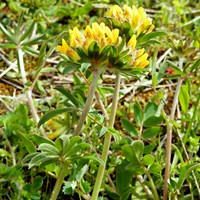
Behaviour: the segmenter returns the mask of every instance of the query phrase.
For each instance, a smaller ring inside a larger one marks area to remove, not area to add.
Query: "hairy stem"
[[[99,167],[96,180],[94,187],[94,188],[91,200],[97,200],[98,196],[101,186],[105,170],[107,160],[110,146],[111,138],[112,136],[108,131],[105,135],[103,149],[102,153],[102,157],[101,157],[104,162],[104,164],[99,166]],[[120,84],[121,76],[118,72],[116,75],[115,86],[115,88],[112,105],[110,116],[108,124],[109,127],[113,127],[115,119],[116,114],[117,106],[119,96]]]
[[[65,177],[66,171],[68,166],[66,162],[65,165],[64,163],[61,167],[61,170],[60,171],[57,179],[53,190],[51,195],[50,200],[56,200],[59,193]]]
[[[173,122],[176,109],[178,102],[178,98],[180,90],[181,85],[183,80],[181,76],[178,80],[177,86],[176,87],[175,94],[173,100],[171,112],[170,117],[170,121],[169,125],[167,129],[167,134],[166,151],[166,161],[165,168],[164,185],[164,189],[163,200],[167,200],[168,198],[168,182],[170,175],[171,158],[171,154],[172,136],[172,131],[173,125],[171,121]],[[180,58],[179,63],[179,67],[182,71],[183,60],[184,59]]]
[[[99,71],[97,70],[92,73],[92,81],[89,89],[88,96],[86,101],[85,106],[83,110],[82,114],[78,122],[77,126],[75,130],[74,135],[79,135],[81,131],[86,118],[90,109],[91,104],[95,94],[95,92],[98,82]]]

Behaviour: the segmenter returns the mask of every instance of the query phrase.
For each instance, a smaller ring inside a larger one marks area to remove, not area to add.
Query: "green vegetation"
[[[196,1],[180,0],[166,1],[162,0],[154,1],[147,0],[141,1],[134,1],[135,8],[131,0],[117,1],[108,0],[100,1],[35,0],[5,0],[0,2],[0,143],[0,199],[32,200],[41,199],[54,200],[58,199],[115,200],[147,200],[151,199],[160,200],[193,200],[200,199],[200,92],[200,3]]]

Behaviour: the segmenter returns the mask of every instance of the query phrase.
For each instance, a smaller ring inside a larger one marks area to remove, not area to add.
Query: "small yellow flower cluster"
[[[120,34],[120,30],[117,28],[111,29],[103,23],[97,24],[99,23],[95,22],[90,26],[88,25],[82,33],[76,26],[73,30],[69,30],[69,45],[63,38],[62,45],[57,46],[57,50],[66,55],[74,61],[77,62],[84,62],[81,56],[82,53],[77,49],[81,48],[85,56],[90,60],[92,65],[94,58],[97,64],[100,59],[102,62],[101,55],[106,60],[105,65],[107,64],[110,68],[117,66],[117,63],[125,65],[130,68],[134,67],[139,68],[143,68],[147,66],[149,62],[147,61],[148,55],[147,53],[144,53],[144,49],[136,50],[137,42],[137,37],[141,32],[148,33],[152,31],[154,27],[151,22],[151,19],[147,17],[145,12],[143,8],[138,9],[134,6],[130,7],[124,5],[123,9],[116,5],[110,9],[109,14],[110,17],[116,19],[119,23],[123,24],[125,21],[129,23],[132,30],[132,34],[127,37],[124,44],[124,37],[126,37],[126,33],[121,37]],[[117,55],[111,53],[114,51],[112,47],[116,47]],[[111,49],[111,52],[107,51],[104,52],[102,51],[108,47],[107,49]],[[94,42],[96,46],[91,47]],[[124,68],[120,65],[120,69]],[[131,61],[126,59],[131,58]],[[103,52],[105,55],[100,54]],[[147,31],[147,27],[150,27]],[[121,44],[123,46],[121,49]],[[93,51],[95,52],[93,55]],[[126,54],[125,56],[124,51]]]
[[[69,46],[67,43],[63,38],[62,42],[62,46],[57,46],[57,48],[61,53],[65,54],[70,57],[74,60],[76,61],[80,59],[80,58],[76,51],[74,50],[78,47],[82,47],[85,52],[87,55],[87,51],[90,44],[94,41],[99,45],[100,51],[106,46],[108,45],[112,45],[116,44],[117,45],[118,40],[120,40],[119,34],[119,30],[118,29],[110,30],[110,28],[103,23],[99,24],[96,22],[91,24],[93,25],[91,26],[88,25],[82,34],[76,26],[73,30],[69,30],[70,39]]]
[[[123,9],[121,9],[118,5],[114,5],[110,10],[109,12],[109,16],[112,18],[116,19],[119,23],[124,24],[122,23],[127,22],[130,24],[133,31],[134,32],[138,35],[142,32],[145,31],[147,31],[147,33],[151,32],[154,28],[154,25],[152,25],[152,21],[151,18],[147,17],[146,13],[142,7],[141,7],[137,9],[133,4],[132,8],[126,5],[123,6]],[[148,31],[145,29],[148,27],[149,27]]]

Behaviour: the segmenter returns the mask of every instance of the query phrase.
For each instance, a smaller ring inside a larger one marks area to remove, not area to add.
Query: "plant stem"
[[[107,160],[110,146],[111,138],[112,137],[111,133],[107,132],[105,135],[103,148],[102,155],[102,159],[104,162],[104,164],[99,166],[99,167],[96,180],[95,183],[93,192],[91,200],[97,200],[98,196],[101,186],[105,170]],[[115,87],[113,99],[111,111],[109,120],[108,125],[109,127],[113,127],[115,119],[116,114],[117,106],[119,95],[120,86],[121,76],[119,73],[116,74]]]
[[[17,51],[18,59],[18,63],[20,71],[20,72],[22,79],[23,85],[25,89],[26,90],[27,84],[26,72],[25,69],[23,56],[24,54],[20,46],[19,45]],[[26,91],[25,92],[28,102],[29,106],[32,116],[36,122],[37,123],[38,123],[40,118],[39,117],[37,113],[36,108],[35,108],[32,96],[32,91],[29,87],[27,91]],[[44,137],[46,137],[45,132],[43,128],[40,128],[40,130],[42,133]]]
[[[21,48],[22,47],[18,47],[18,62],[19,66],[22,79],[23,84],[26,89],[26,86],[27,82],[25,69],[24,65],[23,54],[24,54]],[[35,121],[38,122],[39,120],[39,118],[36,111],[33,101],[32,96],[32,92],[29,90],[27,90],[26,93],[26,97],[27,97],[30,109],[30,110]]]
[[[74,133],[75,136],[80,134],[81,131],[86,118],[88,113],[90,109],[91,104],[94,97],[95,92],[98,82],[99,71],[97,70],[92,73],[92,81],[89,89],[88,96],[86,101],[85,106],[83,110],[82,114],[80,118]]]
[[[157,190],[151,176],[148,170],[146,169],[145,168],[145,173],[147,176],[149,180],[152,191],[154,198],[154,200],[159,200],[160,199],[158,195]]]
[[[67,163],[65,163],[61,166],[61,170],[60,171],[57,179],[53,190],[51,194],[50,200],[56,200],[59,193],[65,177],[66,171],[68,166]]]
[[[172,122],[174,119],[175,112],[178,102],[178,98],[180,90],[181,85],[183,80],[182,77],[180,77],[177,84],[175,94],[173,99],[172,108],[171,110],[169,126],[167,128],[167,134],[166,151],[166,161],[165,168],[164,185],[164,189],[163,200],[167,200],[168,198],[168,182],[170,175],[171,156],[171,152],[172,138],[172,130],[173,126]],[[180,58],[179,63],[179,67],[182,71],[183,60],[184,59]]]

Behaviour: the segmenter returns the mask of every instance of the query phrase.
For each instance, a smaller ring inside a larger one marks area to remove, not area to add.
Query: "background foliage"
[[[103,120],[99,103],[95,99],[88,118],[84,127],[82,137],[66,137],[72,134],[87,96],[88,83],[90,79],[88,74],[83,74],[78,71],[63,74],[63,66],[55,46],[60,43],[61,37],[68,38],[68,29],[77,26],[80,30],[95,21],[100,22],[107,9],[113,4],[142,6],[152,19],[157,31],[165,31],[167,35],[157,38],[158,44],[149,44],[150,63],[145,74],[138,79],[134,77],[124,76],[121,84],[120,97],[114,129],[109,130],[114,136],[111,146],[103,184],[99,199],[162,199],[164,183],[164,175],[166,155],[166,135],[169,125],[173,123],[172,138],[172,152],[169,188],[169,199],[198,199],[200,195],[199,183],[200,177],[199,139],[200,133],[200,57],[199,53],[200,43],[200,1],[179,0],[167,1],[161,0],[127,1],[114,1],[110,0],[98,1],[77,1],[57,0],[53,1],[23,0],[5,0],[0,2],[0,19],[1,23],[0,40],[0,171],[0,199],[49,199],[64,156],[69,163],[64,186],[57,199],[67,198],[72,199],[89,199],[96,177],[98,166],[101,161],[98,156],[102,150],[102,138],[108,128],[102,126]],[[109,112],[113,94],[114,76],[110,73],[104,73],[99,80],[98,91],[107,111]],[[180,83],[180,90],[177,101],[176,111],[173,118],[171,110],[176,92],[177,83]],[[35,111],[30,109],[30,99],[26,99],[30,92],[34,101],[33,104],[40,118],[44,116],[39,123],[40,129],[38,127],[37,115],[31,115]],[[23,67],[19,65],[19,58],[23,58],[25,79],[22,78]],[[48,134],[48,139],[43,137],[44,131]]]

